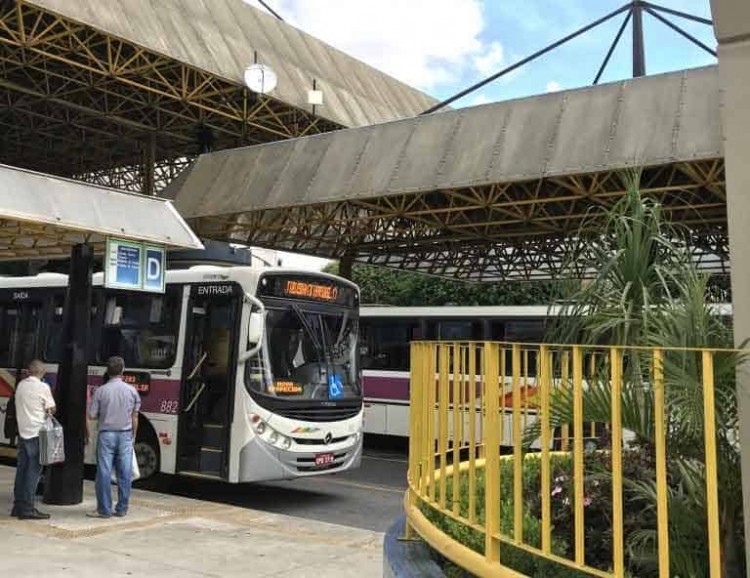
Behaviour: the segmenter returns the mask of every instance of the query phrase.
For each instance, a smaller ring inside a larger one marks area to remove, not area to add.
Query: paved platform
[[[0,465],[0,558],[2,562],[2,574],[19,578],[96,577],[231,577],[256,578],[290,576],[297,578],[381,577],[383,570],[382,553],[383,533],[164,494],[134,490],[128,517],[103,520],[87,518],[85,513],[96,508],[92,482],[85,482],[83,504],[65,507],[40,505],[40,509],[53,515],[49,521],[20,521],[9,517],[14,468]],[[252,492],[254,487],[248,484],[247,491]]]

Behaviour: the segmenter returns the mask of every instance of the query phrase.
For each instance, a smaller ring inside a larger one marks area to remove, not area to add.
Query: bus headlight
[[[255,429],[258,434],[262,434],[266,431],[266,426],[264,422],[260,421],[255,424]]]
[[[275,444],[276,443],[278,439],[278,435],[277,432],[273,431],[272,432],[269,437],[269,441],[271,444]]]
[[[284,437],[281,445],[283,449],[290,449],[292,442],[291,438]]]

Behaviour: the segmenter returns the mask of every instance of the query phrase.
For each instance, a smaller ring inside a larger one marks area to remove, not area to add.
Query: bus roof
[[[410,307],[363,305],[360,309],[360,317],[418,317],[422,318],[429,317],[451,318],[496,317],[520,318],[531,317],[547,317],[550,313],[557,314],[559,307],[550,308],[545,305],[521,306],[422,306]]]
[[[360,309],[360,317],[399,318],[539,318],[559,315],[563,310],[564,305],[529,305],[509,306],[505,305],[495,306],[398,306],[376,305],[362,305]],[[710,308],[718,315],[732,315],[732,305],[728,303],[710,304]]]
[[[356,288],[355,284],[345,279],[324,272],[278,267],[259,267],[239,266],[233,267],[210,265],[197,265],[186,269],[180,269],[168,270],[166,276],[167,283],[185,283],[208,282],[235,281],[246,287],[255,287],[260,276],[264,274],[276,274],[305,275],[331,279],[349,284]],[[68,275],[56,273],[41,273],[35,276],[17,277],[0,277],[0,288],[62,287],[68,286]],[[100,272],[93,275],[93,286],[101,286],[104,282],[104,274]]]

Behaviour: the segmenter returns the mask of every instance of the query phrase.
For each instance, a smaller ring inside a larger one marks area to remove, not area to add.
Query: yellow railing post
[[[459,507],[460,467],[459,469],[460,457],[460,433],[461,429],[459,422],[463,419],[462,414],[460,389],[462,388],[462,384],[463,376],[461,371],[460,354],[460,343],[454,343],[453,348],[453,377],[452,400],[453,407],[452,420],[452,481],[453,479],[451,501],[452,499],[452,510],[455,515],[459,515]]]
[[[471,523],[476,522],[476,451],[477,447],[476,440],[477,431],[476,424],[477,417],[476,374],[476,358],[478,350],[475,343],[470,343],[469,348],[469,410],[470,419],[469,424],[469,511],[468,518]]]
[[[520,345],[516,343],[512,347],[512,381],[513,403],[513,456],[514,488],[513,492],[514,498],[514,525],[513,538],[516,543],[521,543],[523,539],[523,474],[522,435],[522,403],[520,387],[520,375],[522,368],[521,364]]]
[[[449,346],[446,344],[441,344],[439,350],[439,384],[438,417],[439,426],[438,433],[438,451],[440,463],[439,494],[439,508],[444,509],[446,505],[447,495],[447,454],[449,399]]]
[[[611,458],[612,466],[613,540],[613,568],[615,578],[622,578],[624,574],[623,493],[622,444],[623,443],[621,398],[622,392],[622,350],[613,347],[610,351],[611,391]]]
[[[582,566],[585,562],[584,533],[584,460],[583,453],[584,449],[583,440],[583,360],[582,349],[578,346],[573,346],[573,379],[574,401],[574,511],[575,539],[575,563]]]
[[[718,493],[715,403],[713,351],[703,351],[702,356],[704,399],[705,470],[706,480],[707,511],[709,552],[709,566],[711,578],[721,578],[720,538]]]
[[[425,459],[426,487],[428,499],[433,502],[436,500],[435,469],[435,425],[436,395],[436,363],[437,345],[433,343],[429,343],[425,345],[425,385],[426,387],[424,403],[425,426],[426,434],[424,442]]]
[[[566,388],[570,388],[570,357],[568,351],[563,350],[561,354],[561,387]],[[565,452],[569,451],[569,445],[570,429],[568,423],[564,423],[561,429],[561,449]]]
[[[550,398],[551,382],[550,353],[547,345],[541,345],[539,353],[539,370],[541,406],[541,478],[542,532],[541,540],[543,553],[551,554],[551,480],[550,447],[551,430],[550,421]]]
[[[658,554],[659,578],[670,578],[669,546],[668,503],[667,467],[666,444],[666,430],[665,397],[663,369],[663,350],[657,349],[653,353],[655,442],[656,464],[657,508]]]
[[[500,442],[499,429],[499,398],[502,392],[499,386],[499,365],[498,360],[499,348],[490,342],[484,342],[484,368],[486,408],[484,431],[485,465],[485,556],[488,563],[499,563],[500,557],[500,543],[495,536],[501,532],[500,517],[500,494],[499,471],[500,466],[499,451]]]
[[[410,397],[409,420],[409,437],[408,475],[409,487],[407,491],[408,502],[411,506],[416,503],[413,486],[421,493],[423,481],[421,469],[422,452],[420,447],[423,441],[423,436],[421,415],[422,409],[422,393],[424,389],[423,376],[423,344],[415,342],[410,345]],[[405,530],[406,538],[410,540],[413,536],[411,524],[407,520]]]

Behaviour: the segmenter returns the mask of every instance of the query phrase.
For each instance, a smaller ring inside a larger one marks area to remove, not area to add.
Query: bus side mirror
[[[248,325],[248,344],[258,344],[262,338],[263,330],[264,314],[261,312],[251,312]]]

